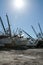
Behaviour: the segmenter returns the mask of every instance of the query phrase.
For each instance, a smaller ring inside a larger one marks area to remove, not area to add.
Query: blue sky
[[[38,25],[38,21],[40,24],[43,32],[43,0],[25,0],[23,1],[27,3],[27,5],[23,11],[22,10],[18,11],[16,11],[11,5],[10,7],[10,3],[14,0],[0,0],[0,16],[2,17],[4,25],[5,25],[5,29],[6,28],[8,27],[7,23],[6,16],[5,17],[6,13],[7,13],[9,17],[11,28],[12,32],[14,30],[15,31],[17,27],[20,28],[22,28],[27,32],[33,37],[35,37],[35,35],[31,27],[31,25],[33,25],[35,29],[37,32],[37,33],[40,32]],[[0,31],[3,31],[3,29],[0,23]]]

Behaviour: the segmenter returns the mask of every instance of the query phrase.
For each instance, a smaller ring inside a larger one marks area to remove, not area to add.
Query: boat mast
[[[31,25],[32,28],[37,38],[38,38],[38,36],[33,26]]]
[[[7,34],[5,28],[2,20],[0,16],[0,21],[2,25],[3,29],[5,33],[6,34]]]
[[[30,36],[27,32],[22,29],[23,32],[28,35],[30,39],[34,40],[34,38]]]
[[[6,15],[7,21],[9,29],[9,34],[11,38],[11,30],[9,20],[7,13]]]
[[[39,22],[38,24],[40,31],[42,37],[43,35],[42,30]]]

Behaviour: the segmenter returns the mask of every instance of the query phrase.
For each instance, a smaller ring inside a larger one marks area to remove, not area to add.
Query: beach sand
[[[28,49],[26,50],[0,50],[0,65],[43,65],[43,49]]]

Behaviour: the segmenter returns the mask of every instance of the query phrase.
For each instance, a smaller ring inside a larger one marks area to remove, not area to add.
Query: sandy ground
[[[43,65],[43,49],[29,49],[27,50],[8,50],[4,51],[6,50],[1,50],[0,53],[0,65]]]

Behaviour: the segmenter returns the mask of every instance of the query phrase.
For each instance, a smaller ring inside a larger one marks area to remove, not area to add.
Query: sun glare
[[[24,8],[25,4],[23,0],[14,0],[12,4],[15,9],[20,9]]]
[[[25,5],[24,4],[23,0],[15,0],[15,7],[20,9],[21,8]]]
[[[10,5],[11,11],[13,11],[17,13],[25,13],[28,9],[30,7],[30,3],[27,2],[27,0],[11,0]],[[29,4],[29,5],[28,6],[28,4]]]

